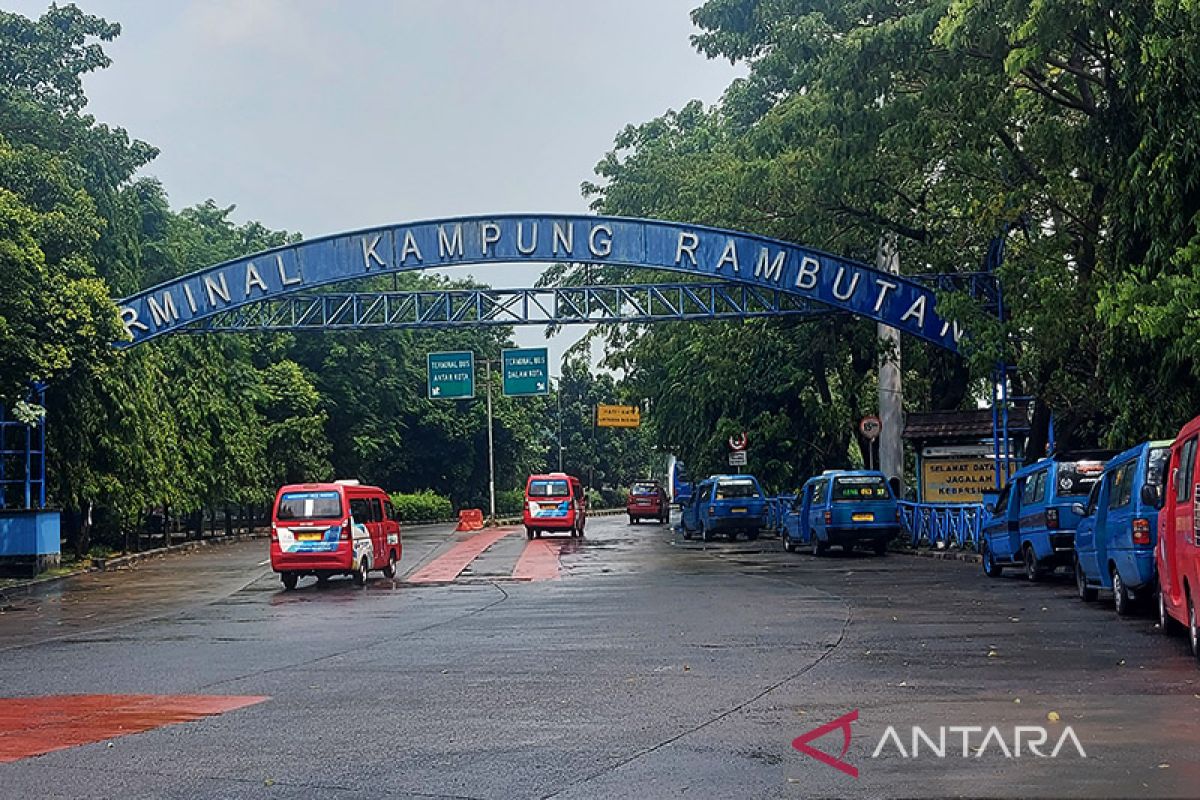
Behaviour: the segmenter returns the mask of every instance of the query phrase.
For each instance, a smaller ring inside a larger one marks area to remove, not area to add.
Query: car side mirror
[[[1141,490],[1141,500],[1143,504],[1156,508],[1158,508],[1162,497],[1158,487],[1146,483]]]
[[[1074,502],[1071,507],[1072,513],[1079,517],[1083,517],[1087,516],[1087,510],[1084,504],[1078,502]]]

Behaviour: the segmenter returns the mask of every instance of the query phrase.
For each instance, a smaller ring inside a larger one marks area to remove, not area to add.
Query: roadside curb
[[[100,572],[108,572],[131,567],[142,561],[175,553],[186,553],[210,546],[228,544],[267,538],[269,534],[266,529],[256,532],[237,534],[181,543],[111,558],[92,558],[92,566],[63,574],[35,579],[0,588],[0,601],[6,600],[11,596],[27,594],[35,588],[82,575]]]
[[[978,553],[959,550],[948,550],[897,548],[893,548],[888,551],[893,554],[907,555],[914,557],[956,561],[975,564],[980,564],[982,560]]]
[[[589,510],[587,513],[588,517],[615,516],[627,513],[627,508],[622,507],[620,508]],[[518,516],[514,517],[497,517],[494,523],[498,526],[518,525],[523,524],[523,517]]]

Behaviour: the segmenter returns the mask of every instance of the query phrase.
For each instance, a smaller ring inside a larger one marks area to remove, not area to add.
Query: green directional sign
[[[428,396],[432,399],[470,399],[474,397],[474,354],[470,351],[429,353],[427,357],[428,373]]]
[[[528,396],[547,395],[549,391],[548,359],[546,348],[524,348],[502,350],[502,368],[503,372],[502,391],[505,396]]]

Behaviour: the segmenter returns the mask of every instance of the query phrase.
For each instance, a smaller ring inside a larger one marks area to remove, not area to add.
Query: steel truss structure
[[[730,282],[669,283],[521,288],[451,288],[430,290],[299,294],[266,300],[180,328],[180,332],[211,332],[392,329],[482,326],[596,324],[747,319],[784,316],[809,317],[848,313],[783,291]],[[954,275],[915,276],[916,280],[938,290],[966,292],[989,308],[997,299],[994,277],[983,272]]]

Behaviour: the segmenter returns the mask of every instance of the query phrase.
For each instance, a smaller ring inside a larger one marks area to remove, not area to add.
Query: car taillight
[[[349,520],[342,522],[339,534],[339,541],[351,541],[351,528]]]
[[[895,510],[895,522],[901,522],[902,520],[901,511],[898,505]]]
[[[1132,540],[1135,545],[1150,545],[1150,524],[1148,519],[1133,519],[1133,535]]]
[[[826,525],[832,524],[833,518],[832,520],[833,515],[831,510],[824,510],[824,521]]]
[[[1057,508],[1048,508],[1045,513],[1045,518],[1047,529],[1058,529],[1059,525],[1059,512]]]
[[[278,534],[277,527],[274,523],[271,525],[270,536],[270,542],[278,542]]]
[[[708,509],[708,513],[710,516],[715,515],[715,507],[710,506]]]

